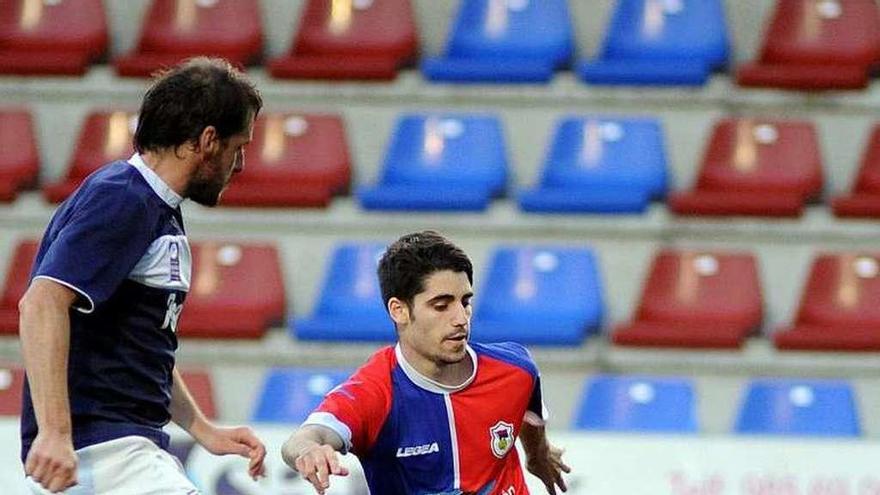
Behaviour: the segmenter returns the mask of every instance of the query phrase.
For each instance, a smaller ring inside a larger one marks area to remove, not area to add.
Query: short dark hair
[[[188,60],[158,76],[145,94],[139,114],[137,129],[134,136],[134,148],[140,153],[172,148],[197,139],[206,127],[214,125],[220,138],[225,139],[245,130],[250,116],[256,117],[262,107],[262,98],[252,82],[241,72],[224,59],[203,57],[197,57]]]
[[[425,290],[425,280],[434,272],[446,270],[465,273],[470,283],[473,284],[473,270],[471,261],[462,250],[437,232],[428,230],[404,235],[388,247],[380,261],[377,269],[383,300],[387,309],[388,301],[392,298],[398,298],[411,308],[415,296]]]

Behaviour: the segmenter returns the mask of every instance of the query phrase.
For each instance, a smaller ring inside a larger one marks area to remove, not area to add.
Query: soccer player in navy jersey
[[[362,464],[371,494],[441,494],[518,495],[529,494],[514,441],[521,439],[529,471],[542,480],[549,494],[567,490],[562,474],[571,470],[562,460],[562,451],[548,443],[544,429],[544,411],[538,370],[525,348],[515,343],[483,344],[469,343],[473,273],[471,262],[463,251],[434,231],[406,234],[388,248],[379,263],[378,274],[383,298],[398,335],[397,346],[380,349],[349,379],[331,392],[282,447],[282,459],[323,494],[329,487],[331,475],[348,475],[347,469],[339,463],[337,452],[353,452]]]
[[[179,204],[186,198],[208,206],[216,205],[230,178],[244,168],[244,148],[251,140],[254,120],[262,106],[261,95],[245,76],[221,59],[195,58],[157,77],[143,98],[134,139],[135,154],[129,159],[108,164],[86,179],[79,189],[57,209],[45,232],[32,270],[30,285],[19,304],[21,344],[26,374],[21,422],[22,460],[32,493],[105,494],[197,494],[197,489],[186,477],[178,461],[164,450],[170,441],[162,426],[173,420],[213,454],[237,454],[250,459],[249,474],[255,478],[264,474],[265,447],[248,427],[222,428],[208,421],[193,400],[175,365],[176,326],[191,280],[191,256]]]

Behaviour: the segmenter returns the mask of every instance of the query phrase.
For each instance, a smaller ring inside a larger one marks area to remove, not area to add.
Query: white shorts
[[[76,450],[78,459],[77,478],[79,484],[63,492],[66,495],[198,495],[201,494],[186,476],[183,467],[175,457],[158,447],[154,442],[139,436],[128,436]],[[42,495],[51,494],[28,476],[26,482],[32,494]]]

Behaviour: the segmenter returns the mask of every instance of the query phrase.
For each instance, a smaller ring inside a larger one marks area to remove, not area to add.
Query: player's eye
[[[440,311],[445,311],[448,307],[448,305],[444,304],[442,305],[435,305],[434,308],[435,310]]]

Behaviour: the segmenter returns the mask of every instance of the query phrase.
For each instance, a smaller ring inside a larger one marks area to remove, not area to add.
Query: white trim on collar
[[[142,157],[137,152],[127,161],[139,171],[153,191],[165,202],[173,208],[177,208],[182,202],[184,198],[182,197],[172,189],[144,162]]]
[[[454,386],[446,385],[431,379],[423,375],[407,362],[398,343],[395,347],[395,355],[400,366],[405,375],[417,386],[428,391],[441,394],[450,394],[461,390],[468,386],[476,378],[478,360],[475,351],[467,344],[466,351],[473,363],[473,368],[472,373],[465,381],[458,385]]]

